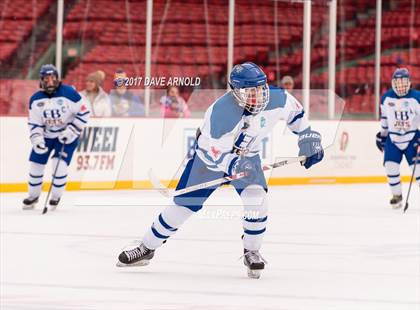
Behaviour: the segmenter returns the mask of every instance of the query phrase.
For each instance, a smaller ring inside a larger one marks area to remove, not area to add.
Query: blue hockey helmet
[[[49,94],[52,94],[59,85],[60,84],[58,71],[56,67],[54,65],[50,64],[46,64],[41,66],[39,74],[40,82],[40,86],[43,90]],[[56,78],[51,83],[45,80],[46,76],[52,76]]]
[[[230,75],[229,82],[229,86],[231,87],[232,93],[238,104],[252,114],[257,114],[265,109],[269,101],[269,90],[266,75],[259,66],[251,62],[246,62],[234,66]]]
[[[392,88],[396,94],[400,97],[405,96],[409,91],[411,86],[410,75],[408,69],[404,68],[399,68],[394,71],[394,72],[392,76],[392,82],[391,80]]]

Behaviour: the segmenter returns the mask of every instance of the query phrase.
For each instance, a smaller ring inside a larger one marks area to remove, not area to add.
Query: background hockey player
[[[41,66],[40,73],[40,86],[41,90],[37,91],[30,99],[29,106],[29,123],[30,139],[33,147],[30,154],[29,187],[29,197],[23,200],[23,209],[32,209],[38,201],[41,191],[45,167],[52,153],[52,158],[53,172],[56,168],[56,175],[53,176],[53,180],[51,192],[51,198],[49,202],[51,211],[57,207],[64,190],[66,184],[68,167],[78,143],[78,139],[89,118],[90,113],[82,99],[75,89],[70,86],[61,84],[57,70],[53,65],[50,64]],[[58,161],[58,156],[63,148],[62,160]]]
[[[420,92],[411,88],[411,84],[409,71],[406,68],[396,69],[392,77],[392,89],[388,90],[381,98],[381,130],[377,135],[377,145],[380,150],[384,152],[384,164],[392,196],[390,203],[393,208],[401,208],[403,199],[400,172],[400,167],[403,155],[412,169],[414,168],[414,162],[419,149],[418,146],[420,142],[420,133],[419,129],[420,123]],[[415,179],[420,185],[420,168],[418,162],[415,173]]]
[[[187,164],[176,189],[181,189],[232,174],[246,171],[247,177],[230,182],[240,196],[244,206],[244,214],[257,214],[257,217],[243,217],[243,228],[244,264],[248,267],[248,276],[258,278],[260,269],[264,269],[265,262],[259,251],[261,247],[268,219],[267,184],[261,167],[260,150],[262,141],[280,119],[286,120],[289,128],[298,136],[299,154],[307,157],[304,167],[308,168],[322,160],[323,154],[320,134],[311,129],[301,105],[294,97],[281,88],[268,88],[266,74],[254,63],[247,62],[234,67],[230,76],[230,91],[215,101],[206,112],[204,122],[199,131],[194,155]],[[146,233],[138,247],[124,251],[119,256],[118,266],[146,265],[153,256],[155,250],[163,244],[191,215],[200,210],[207,199],[218,187],[210,187],[174,197],[174,204],[168,207],[160,213]]]

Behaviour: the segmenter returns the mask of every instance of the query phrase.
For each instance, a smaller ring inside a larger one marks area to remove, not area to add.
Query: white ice
[[[229,218],[240,210],[239,201],[232,190],[228,188],[217,191],[209,202],[208,212],[191,218],[156,254],[149,267],[117,268],[115,264],[120,250],[134,239],[138,239],[168,201],[155,191],[100,191],[66,192],[64,202],[56,211],[41,215],[41,205],[34,211],[21,211],[22,194],[2,194],[1,202],[1,309],[119,309],[318,309],[349,309],[402,310],[420,308],[420,236],[419,231],[420,213],[418,185],[413,188],[410,206],[406,214],[388,207],[389,193],[385,184],[365,185],[296,186],[271,188],[269,222],[262,254],[269,263],[259,280],[246,278],[246,269],[239,258],[242,253],[240,219],[236,216]],[[217,216],[221,209],[225,212],[224,217]]]

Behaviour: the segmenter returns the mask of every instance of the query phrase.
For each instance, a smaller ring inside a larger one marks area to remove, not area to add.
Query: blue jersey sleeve
[[[214,105],[212,111],[210,118],[210,130],[211,138],[218,139],[224,135],[232,131],[237,125],[240,121],[245,110],[237,104],[231,93],[227,93],[217,100]]]

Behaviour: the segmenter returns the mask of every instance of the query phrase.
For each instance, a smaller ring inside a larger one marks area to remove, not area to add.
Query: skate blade
[[[33,210],[35,208],[35,204],[31,204],[33,205],[24,205],[22,206],[22,210]]]
[[[397,203],[399,204],[391,204],[392,209],[400,209],[402,207],[402,203]]]
[[[55,211],[56,210],[58,206],[53,206],[49,205],[48,207],[49,211]]]
[[[135,263],[127,264],[126,264],[119,261],[116,264],[117,267],[139,267],[149,265],[150,261],[151,260],[143,260]]]
[[[249,278],[255,279],[259,279],[261,275],[261,270],[254,270],[248,269],[248,272],[247,273]]]

